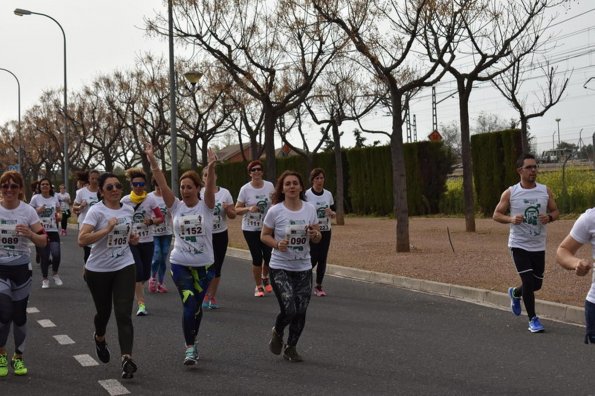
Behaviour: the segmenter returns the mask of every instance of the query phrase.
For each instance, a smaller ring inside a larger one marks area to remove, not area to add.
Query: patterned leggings
[[[177,288],[183,304],[183,330],[186,346],[194,345],[199,329],[203,313],[201,306],[207,289],[210,282],[214,276],[214,272],[210,270],[210,266],[204,267],[190,267],[177,264],[171,263],[171,268],[172,278]]]
[[[270,272],[271,284],[278,301],[280,308],[280,312],[277,316],[275,323],[275,330],[279,335],[283,336],[284,329],[289,325],[289,333],[287,341],[287,345],[292,346],[296,346],[305,325],[306,313],[312,292],[312,270],[302,271],[290,271],[270,268]]]

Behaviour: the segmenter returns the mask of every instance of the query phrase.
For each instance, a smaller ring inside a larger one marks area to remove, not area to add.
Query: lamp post
[[[14,73],[9,70],[4,68],[0,68],[0,70],[7,72],[12,75],[15,79],[17,83],[18,93],[18,121],[17,125],[18,147],[18,153],[17,157],[19,172],[22,172],[22,147],[21,124],[21,96],[20,81]]]
[[[558,146],[559,146],[561,142],[560,141],[560,124],[561,118],[556,118],[557,126],[558,142]]]
[[[18,16],[37,15],[47,17],[57,24],[61,31],[63,36],[64,52],[64,87],[63,110],[64,123],[63,128],[63,141],[64,171],[64,185],[67,192],[69,189],[69,182],[68,173],[69,175],[68,167],[68,130],[67,107],[67,55],[66,36],[63,28],[58,21],[49,15],[18,8],[14,10],[14,14]]]
[[[168,35],[169,57],[169,73],[170,105],[170,127],[171,149],[170,158],[171,156],[171,188],[174,194],[178,195],[178,173],[177,150],[176,110],[176,104],[175,97],[176,87],[174,61],[173,21],[173,9],[172,0],[168,0]]]

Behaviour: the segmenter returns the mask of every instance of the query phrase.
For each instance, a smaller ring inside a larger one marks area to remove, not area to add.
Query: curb
[[[327,264],[326,275],[386,285],[446,297],[508,311],[510,310],[510,300],[507,293],[449,284],[382,273],[335,265]],[[540,300],[536,300],[536,310],[540,313],[540,317],[575,325],[584,326],[584,308]],[[227,255],[246,260],[251,260],[250,252],[246,250],[228,247]]]

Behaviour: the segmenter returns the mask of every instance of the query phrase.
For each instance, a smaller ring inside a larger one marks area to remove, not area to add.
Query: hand
[[[144,151],[148,158],[153,157],[154,157],[154,153],[153,146],[150,142],[145,142],[144,147]]]
[[[277,249],[281,252],[285,252],[289,249],[287,247],[288,243],[288,240],[286,239],[284,239],[277,242]]]
[[[260,210],[258,206],[254,205],[252,206],[250,206],[248,211],[252,213],[256,213],[260,212]]]
[[[26,225],[22,224],[17,224],[15,228],[16,232],[17,235],[26,237],[26,238],[30,239],[32,238],[34,234],[32,230]]]
[[[144,224],[148,226],[153,225],[154,223],[154,222],[152,218],[145,218],[144,220]]]
[[[575,268],[575,272],[577,276],[585,276],[589,271],[592,268],[593,264],[584,259],[580,259],[577,264]]]
[[[511,216],[511,223],[517,225],[521,224],[524,220],[524,216],[519,214],[520,215]]]
[[[129,238],[129,243],[132,245],[137,245],[139,243],[140,237],[138,234],[132,233]]]
[[[107,226],[108,232],[111,232],[118,223],[118,222],[117,218],[113,217],[108,220],[108,224]]]
[[[307,234],[310,239],[318,239],[321,235],[320,233],[318,224],[314,224],[316,225],[309,225],[307,229]]]
[[[216,154],[212,148],[208,148],[207,158],[208,160],[208,166],[214,165],[218,160],[218,158]]]
[[[538,216],[541,224],[546,224],[550,222],[549,219],[549,215],[547,214],[541,214]]]
[[[329,208],[325,208],[325,212],[327,217],[334,218],[336,215],[336,213]]]

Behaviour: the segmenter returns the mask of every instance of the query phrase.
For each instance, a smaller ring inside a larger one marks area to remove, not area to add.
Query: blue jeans
[[[151,276],[158,279],[158,283],[163,283],[166,270],[167,266],[166,261],[169,251],[172,239],[172,235],[163,235],[161,236],[154,236],[154,250],[152,263],[151,268]]]

